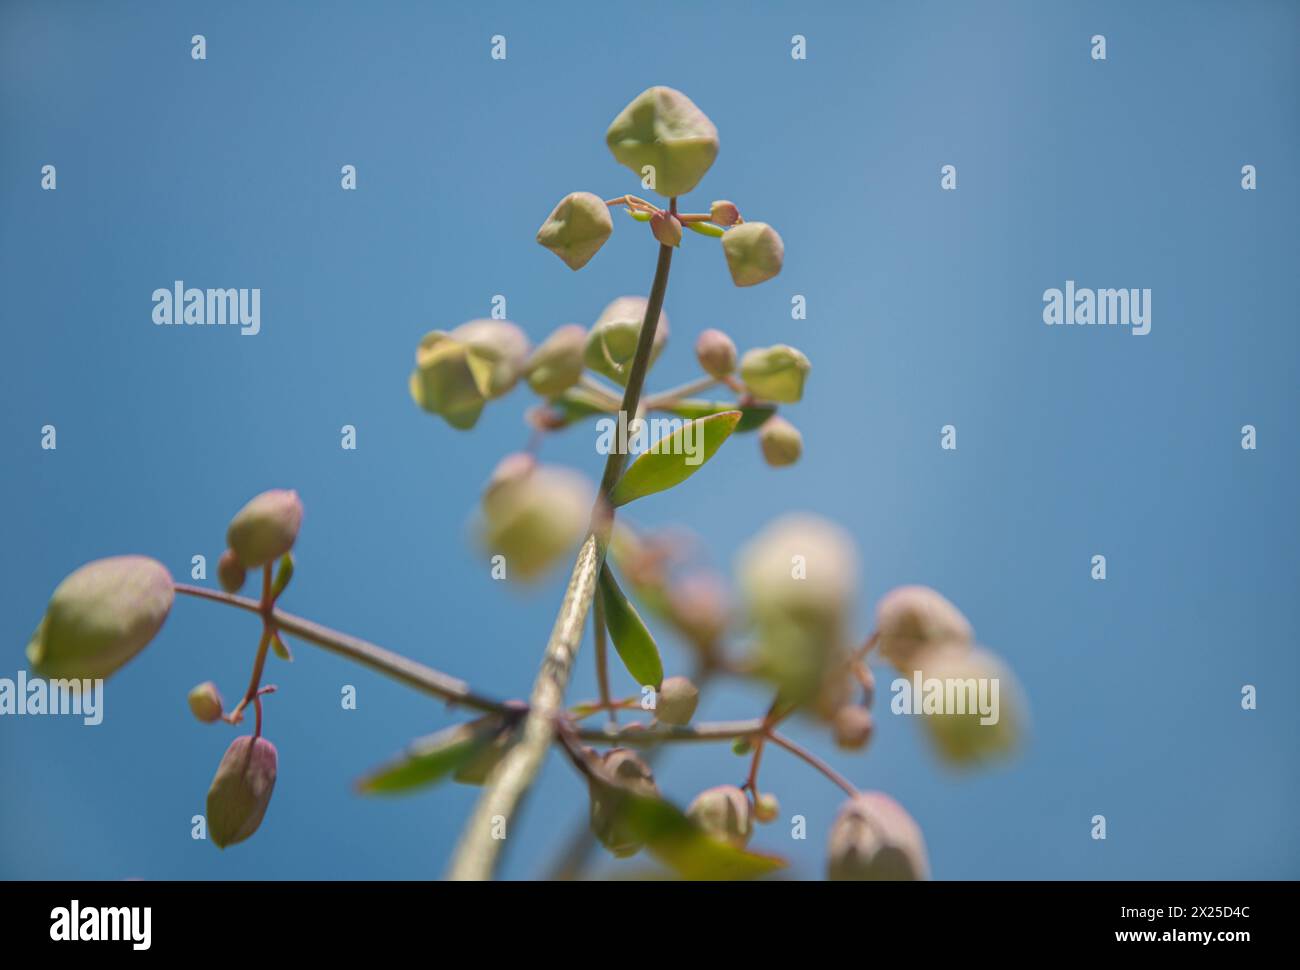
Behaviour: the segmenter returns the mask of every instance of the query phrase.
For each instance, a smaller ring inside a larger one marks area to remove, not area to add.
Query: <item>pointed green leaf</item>
[[[687,419],[695,419],[737,409],[735,402],[719,402],[696,399],[682,399],[673,404],[668,410],[672,413]],[[763,424],[777,409],[777,404],[763,402],[740,407],[741,417],[736,426],[734,433],[743,433],[755,430]]]
[[[663,678],[662,662],[655,641],[633,605],[624,594],[608,565],[602,567],[599,584],[605,609],[606,625],[617,652],[629,672],[639,684],[658,688]]]
[[[735,428],[742,416],[741,410],[729,410],[686,423],[683,427],[654,443],[652,449],[639,456],[626,471],[610,494],[610,502],[617,507],[641,497],[671,488],[692,475],[710,459]],[[687,454],[688,443],[695,454]]]
[[[723,238],[725,230],[718,226],[709,223],[689,222],[686,227],[702,235],[715,238]]]
[[[433,784],[461,768],[492,743],[499,731],[500,723],[497,718],[489,716],[470,722],[453,726],[412,742],[406,752],[362,778],[356,784],[361,794],[400,794]]]
[[[290,662],[293,660],[292,653],[281,637],[278,631],[272,633],[271,648],[280,659]]]

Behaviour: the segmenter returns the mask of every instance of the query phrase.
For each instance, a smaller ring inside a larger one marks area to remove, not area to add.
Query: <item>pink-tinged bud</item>
[[[871,713],[864,707],[849,704],[836,712],[833,722],[835,742],[838,747],[847,750],[860,750],[867,745],[873,733],[874,725]]]
[[[726,228],[734,225],[740,220],[740,214],[738,209],[731,201],[719,200],[712,203],[710,209],[710,220],[713,224]]]
[[[219,583],[226,592],[233,594],[242,589],[246,581],[247,572],[245,568],[239,561],[233,550],[227,549],[220,556],[217,569]]]
[[[277,773],[278,756],[273,744],[262,737],[240,736],[232,742],[223,757],[207,795],[207,819],[209,836],[220,849],[250,838],[260,826],[273,792]]]
[[[770,793],[765,793],[758,796],[754,806],[754,817],[761,824],[768,824],[776,820],[780,811],[778,799]]]
[[[662,210],[657,212],[651,217],[650,224],[653,235],[661,244],[674,247],[680,246],[682,235],[681,223],[672,213]]]
[[[802,435],[794,425],[779,415],[773,415],[760,427],[759,436],[761,451],[767,464],[772,467],[783,467],[796,463],[801,456],[803,445]]]
[[[295,542],[303,516],[303,506],[295,490],[268,490],[253,498],[232,519],[227,532],[227,543],[240,564],[247,569],[257,568],[274,562],[290,550]]]
[[[669,587],[668,606],[673,621],[698,649],[707,654],[712,652],[725,632],[729,619],[729,592],[722,578],[712,572],[698,572],[687,576]]]
[[[673,676],[663,680],[657,700],[656,715],[659,721],[668,725],[683,726],[689,723],[697,708],[699,700],[699,689],[687,677]]]
[[[722,244],[730,273],[736,286],[743,287],[755,285],[771,279],[780,273],[783,263],[783,241],[777,232],[769,225],[759,222],[748,222],[727,230],[723,237]]]
[[[914,819],[893,799],[879,792],[864,792],[850,799],[844,804],[832,827],[828,855],[828,878],[832,880],[924,880],[929,878],[928,859],[921,831]]]
[[[223,702],[216,685],[209,680],[192,688],[188,695],[188,703],[191,711],[197,720],[204,723],[213,723],[221,718],[223,711]]]
[[[744,848],[752,835],[751,807],[748,798],[741,789],[733,785],[723,785],[711,788],[699,794],[687,808],[686,814],[703,829],[716,838],[739,848]]]
[[[711,376],[720,379],[724,378],[734,372],[737,361],[737,348],[732,339],[723,331],[711,328],[702,331],[697,339],[695,349],[697,358],[703,370]]]
[[[896,588],[885,595],[877,606],[878,647],[882,656],[901,672],[910,673],[915,669],[915,662],[920,653],[927,648],[946,643],[969,644],[972,637],[971,625],[958,608],[938,592],[928,587],[914,585]]]

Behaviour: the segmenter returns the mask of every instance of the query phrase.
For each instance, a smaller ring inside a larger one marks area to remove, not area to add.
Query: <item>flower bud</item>
[[[946,642],[969,643],[972,636],[971,626],[962,613],[946,598],[932,588],[914,585],[896,588],[884,596],[877,607],[878,648],[882,656],[902,672],[907,673],[915,669],[914,660],[924,648]]]
[[[188,694],[188,703],[191,711],[197,720],[204,723],[211,723],[219,720],[223,712],[223,701],[214,682],[208,681],[195,686]]]
[[[735,739],[732,743],[731,747],[733,754],[743,757],[749,754],[752,750],[752,741],[747,737],[741,737]]]
[[[626,296],[615,300],[607,306],[589,332],[584,350],[584,361],[589,368],[621,384],[626,383],[627,366],[634,357],[648,302],[644,297]],[[667,341],[669,332],[668,317],[661,312],[652,346],[650,364],[654,363]]]
[[[558,203],[538,232],[536,238],[539,244],[555,253],[574,271],[582,269],[612,234],[613,228],[609,209],[601,198],[590,192],[575,192],[568,195]]]
[[[241,842],[253,835],[260,825],[272,795],[276,778],[278,758],[274,745],[263,737],[240,736],[231,743],[221,761],[208,792],[206,813],[209,836],[220,849]]]
[[[509,456],[498,469],[483,496],[480,535],[482,547],[491,556],[504,555],[508,577],[527,581],[539,577],[582,538],[588,526],[594,491],[582,476],[567,469],[549,466],[534,467],[517,456]]]
[[[796,403],[802,399],[804,383],[811,366],[807,357],[795,348],[785,345],[775,345],[768,348],[757,348],[746,352],[741,362],[741,377],[748,388],[757,398],[783,403]]]
[[[484,398],[490,400],[500,397],[512,389],[523,372],[528,354],[528,341],[522,330],[515,324],[505,320],[477,319],[463,324],[450,332],[449,339],[465,347],[467,352],[467,364],[479,391]]]
[[[964,766],[984,763],[1011,754],[1018,745],[1023,729],[1023,700],[1018,683],[1006,665],[985,650],[953,641],[921,650],[914,661],[922,676],[922,691],[943,688],[943,702],[937,712],[926,709],[921,698],[913,696],[914,709],[923,712],[922,721],[939,755],[950,764]]]
[[[833,825],[829,841],[828,878],[832,880],[924,880],[930,878],[927,855],[920,827],[899,804],[883,793],[865,792],[851,798],[843,805]]]
[[[697,708],[699,700],[699,689],[687,678],[680,675],[663,679],[657,700],[656,715],[659,721],[668,725],[683,726],[689,723]]]
[[[685,814],[711,835],[738,848],[744,848],[752,835],[751,807],[748,798],[741,789],[733,785],[723,785],[708,789],[697,796],[688,807]]]
[[[227,548],[219,558],[217,570],[219,583],[226,592],[233,594],[238,592],[244,586],[246,579],[246,569],[239,561],[233,550]]]
[[[657,86],[642,92],[611,123],[606,136],[607,144],[616,159],[641,177],[645,177],[646,165],[652,168],[652,189],[668,198],[685,194],[695,187],[712,164],[718,152],[718,136],[714,125],[687,96],[672,88]]]
[[[257,568],[273,562],[289,551],[295,542],[302,521],[303,506],[295,490],[268,490],[251,499],[231,520],[227,534],[227,543],[240,564],[247,569]]]
[[[44,616],[25,650],[33,671],[46,679],[105,679],[130,660],[153,639],[165,621],[175,596],[172,578],[164,565],[150,558],[132,555],[107,558],[89,562],[68,575],[53,592]]]
[[[759,222],[747,222],[727,230],[722,239],[722,246],[734,284],[739,287],[753,286],[773,278],[780,273],[783,263],[783,242],[778,233],[769,225]]]
[[[621,858],[633,855],[643,846],[637,834],[623,819],[623,795],[628,792],[648,796],[658,795],[658,789],[649,766],[637,755],[625,748],[613,748],[602,756],[599,771],[605,776],[603,780],[592,780],[589,784],[591,827],[599,841],[614,855]]]
[[[740,215],[738,208],[731,201],[719,200],[711,203],[710,212],[710,222],[721,227],[729,227],[734,225],[739,221]]]
[[[700,651],[711,652],[725,632],[728,622],[728,590],[720,577],[712,573],[698,571],[674,583],[668,590],[668,609],[673,622]]]
[[[874,723],[871,713],[864,707],[853,705],[846,705],[836,712],[833,721],[835,744],[844,750],[860,750],[867,745],[873,733]]]
[[[754,819],[761,824],[768,824],[776,820],[780,811],[778,799],[770,793],[765,793],[758,796],[754,805]]]
[[[486,403],[469,365],[468,349],[452,339],[444,331],[432,331],[422,339],[416,354],[417,368],[411,373],[409,385],[411,396],[421,408],[444,418],[452,427],[462,430],[472,428],[477,421]]]
[[[673,247],[679,247],[682,239],[682,226],[677,217],[670,212],[661,210],[652,215],[650,222],[651,231],[654,236],[661,244]]]
[[[759,433],[760,446],[764,458],[768,465],[774,467],[781,467],[793,464],[801,457],[803,444],[801,434],[793,424],[778,415],[772,415],[761,427]]]
[[[584,370],[583,354],[586,341],[586,329],[578,324],[569,324],[556,329],[533,353],[527,362],[525,373],[530,387],[538,394],[549,398],[558,396],[578,382]]]
[[[729,375],[735,370],[737,359],[737,349],[731,338],[723,331],[716,329],[706,329],[699,334],[695,348],[697,358],[703,370],[711,376],[720,379]]]

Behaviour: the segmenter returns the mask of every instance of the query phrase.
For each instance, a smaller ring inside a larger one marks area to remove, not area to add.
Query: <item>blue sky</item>
[[[1034,730],[1020,758],[980,775],[952,774],[933,759],[916,724],[884,714],[867,754],[838,753],[807,723],[791,730],[861,786],[889,791],[922,823],[937,878],[1296,878],[1299,712],[1287,696],[1297,678],[1297,321],[1295,309],[1300,11],[1293,3],[739,3],[654,5],[9,3],[0,8],[0,250],[7,374],[0,388],[6,552],[0,564],[9,678],[55,584],[81,562],[127,551],[156,556],[183,579],[196,552],[216,562],[230,515],[262,488],[296,487],[307,507],[287,609],[426,661],[503,697],[528,693],[565,577],[523,591],[491,581],[466,526],[491,466],[525,442],[525,389],[491,405],[473,434],[456,433],[412,404],[405,384],[419,336],[487,314],[496,293],[535,342],[564,322],[591,323],[611,298],[648,289],[655,252],[647,232],[625,220],[585,271],[571,274],[532,237],[564,193],[638,191],[602,143],[608,121],[645,86],[664,83],[686,91],[719,126],[722,153],[687,207],[726,197],[782,232],[787,262],[776,282],[735,289],[715,243],[689,234],[676,260],[666,305],[674,334],[651,379],[661,387],[695,376],[691,347],[700,329],[722,326],[744,347],[791,342],[814,362],[804,402],[786,412],[804,433],[805,459],[792,469],[767,469],[752,439],[735,439],[695,480],[635,508],[640,525],[684,525],[704,537],[710,563],[729,571],[737,548],[783,511],[810,510],[843,524],[861,550],[860,631],[888,588],[913,581],[942,589],[1021,678]],[[151,648],[108,683],[103,725],[34,717],[0,718],[0,878],[423,878],[441,874],[477,789],[451,785],[398,801],[363,800],[349,790],[356,776],[454,715],[376,676],[301,644],[292,667],[273,666],[266,729],[282,754],[275,800],[256,839],[221,853],[189,832],[231,730],[194,723],[184,693],[209,677],[237,696],[257,642],[254,620],[210,604],[182,601]],[[756,844],[791,858],[796,876],[817,877],[840,792],[779,751],[764,759],[763,784],[809,820],[806,842],[766,828]],[[585,786],[553,757],[510,840],[505,875],[537,874],[585,810]],[[180,279],[198,287],[261,287],[262,333],[153,326],[151,293]],[[1152,332],[1043,326],[1042,291],[1071,279],[1083,286],[1151,288]],[[660,785],[683,803],[707,785],[741,781],[744,766],[723,746],[674,751],[662,760]],[[701,717],[752,717],[766,702],[759,690],[730,684],[707,697]],[[581,431],[545,443],[544,458],[600,474],[590,435]],[[570,696],[595,691],[588,644]],[[341,165],[357,165],[358,191],[339,189]],[[943,164],[957,166],[958,190],[939,190]],[[1241,710],[1241,685],[1257,685],[1258,710]],[[1257,166],[1258,190],[1241,190],[1241,165]],[[958,427],[957,451],[939,449],[943,425]],[[39,189],[44,164],[57,165],[57,191]],[[1089,838],[1093,814],[1107,816],[1107,841]],[[340,709],[342,685],[357,686],[358,710]],[[58,427],[57,451],[39,448],[43,425]],[[1107,556],[1108,579],[1089,578],[1092,555]],[[791,35],[807,37],[807,60],[790,59]],[[807,320],[790,319],[791,295],[807,297]],[[357,450],[338,447],[343,424],[357,427]],[[489,58],[492,35],[506,35],[507,60]],[[1258,428],[1258,449],[1240,448],[1242,424]],[[1107,60],[1088,57],[1095,33],[1107,36]],[[669,671],[684,670],[686,654],[666,643]],[[194,33],[206,35],[207,61],[189,57]]]

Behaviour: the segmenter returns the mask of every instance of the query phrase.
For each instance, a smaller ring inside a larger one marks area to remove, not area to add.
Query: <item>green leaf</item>
[[[361,794],[400,794],[430,785],[458,770],[491,744],[499,732],[501,722],[495,717],[489,716],[470,722],[453,726],[413,742],[403,754],[360,779],[356,785]]]
[[[627,209],[625,210],[634,220],[641,222],[649,222],[651,218],[651,214],[639,210]]]
[[[280,659],[290,662],[293,660],[292,654],[287,645],[285,644],[278,631],[272,633],[271,648]]]
[[[683,399],[678,401],[669,408],[669,412],[688,419],[694,419],[737,409],[735,402],[714,402],[697,399]],[[741,417],[733,433],[743,433],[755,430],[763,424],[777,409],[777,404],[764,402],[740,407]]]
[[[593,393],[585,389],[576,387],[568,390],[550,402],[551,409],[561,420],[560,427],[566,427],[592,415],[609,413],[609,408]]]
[[[605,609],[606,624],[615,648],[627,669],[639,684],[659,688],[663,678],[663,668],[657,645],[635,608],[622,591],[609,567],[604,565],[600,574],[599,585]]]
[[[729,410],[688,422],[683,427],[654,443],[651,450],[644,453],[628,468],[610,494],[610,501],[615,507],[624,505],[638,498],[671,488],[692,475],[710,459],[735,428],[742,416],[742,411]],[[687,443],[694,444],[695,455],[687,454]]]
[[[718,226],[708,223],[688,222],[686,227],[702,235],[715,238],[723,238],[725,230]]]

